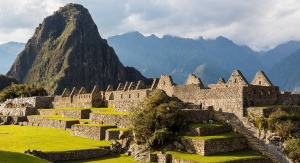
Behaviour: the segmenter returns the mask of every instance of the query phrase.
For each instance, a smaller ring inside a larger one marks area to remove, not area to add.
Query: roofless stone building
[[[83,87],[78,91],[75,87],[71,92],[66,89],[61,96],[55,96],[53,103],[53,108],[64,107],[99,107],[105,105],[114,107],[116,111],[129,111],[134,107],[138,107],[140,103],[156,89],[161,89],[165,91],[168,96],[179,99],[184,103],[198,106],[201,101],[204,108],[212,108],[216,111],[228,112],[240,117],[247,115],[246,108],[250,106],[262,106],[283,104],[287,105],[299,105],[300,101],[300,95],[296,94],[292,94],[284,92],[280,92],[278,86],[274,86],[263,71],[258,71],[250,84],[239,70],[234,70],[232,74],[227,82],[221,77],[216,84],[209,84],[207,88],[203,84],[201,80],[192,74],[189,76],[184,85],[176,85],[173,81],[171,76],[167,75],[163,75],[158,79],[153,79],[153,82],[151,86],[145,86],[141,80],[137,83],[132,82],[120,83],[117,89],[115,90],[109,85],[106,91],[100,91],[96,86],[91,93],[87,93]]]

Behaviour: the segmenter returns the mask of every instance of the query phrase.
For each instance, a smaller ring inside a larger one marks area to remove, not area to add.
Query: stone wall
[[[21,116],[19,117],[30,115],[35,115],[37,113],[37,109],[28,107],[11,108],[4,108],[0,107],[0,113],[4,115],[17,116]]]
[[[42,115],[61,115],[63,110],[55,109],[38,109],[37,112],[37,114]]]
[[[102,148],[98,149],[93,149],[79,150],[73,151],[55,152],[47,152],[37,151],[33,151],[33,155],[40,158],[45,159],[52,162],[56,162],[72,160],[83,160],[93,158],[98,158],[105,155],[109,154],[112,152],[108,149]]]
[[[121,91],[115,91],[113,92],[114,96],[114,105],[115,111],[126,111],[124,112],[132,111],[132,107],[133,108],[139,107],[141,102],[143,102],[146,97],[148,97],[151,92],[151,90],[143,89],[139,90]]]
[[[76,124],[78,125],[73,125],[71,128],[71,134],[77,136],[93,139],[98,140],[104,140],[105,138],[105,131],[110,128],[116,128],[116,126],[110,125],[103,125],[85,124]]]
[[[6,125],[13,124],[17,124],[19,123],[27,120],[26,117],[14,116],[8,116],[0,115],[0,124]]]
[[[250,85],[248,86],[243,88],[243,95],[244,99],[243,104],[245,106],[263,106],[274,105],[280,93],[278,87],[270,86],[264,86]]]
[[[107,129],[105,133],[105,140],[107,141],[111,140],[115,139],[113,140],[119,139],[121,135],[124,135],[126,138],[129,134],[129,130],[121,130],[117,128],[113,128],[115,129]]]
[[[67,108],[72,106],[71,103],[72,99],[71,97],[67,97],[55,96],[54,99],[53,103],[52,101],[53,108]]]
[[[173,161],[172,160],[172,156],[169,154],[157,154],[157,159],[158,163],[172,163]]]
[[[242,160],[230,161],[230,163],[271,163],[273,162],[268,159],[264,158],[259,158],[261,159],[252,159]],[[172,158],[172,161],[167,163],[201,163],[201,160],[199,160],[196,162],[187,160],[183,160],[175,158]],[[203,160],[203,163],[206,161],[204,160]],[[159,163],[161,163],[160,161]]]
[[[212,116],[213,110],[209,109],[209,110],[191,109],[184,109],[182,110],[184,118],[189,122],[199,123],[200,121],[202,124],[203,120],[208,120],[212,118]]]
[[[79,109],[75,110],[63,110],[61,116],[62,114],[62,118],[67,118],[82,119],[88,119],[89,117],[90,112],[91,114],[91,109]]]
[[[15,106],[24,106],[34,108],[36,109],[41,108],[48,108],[52,107],[52,102],[54,99],[54,97],[48,96],[36,96],[34,97],[28,97],[20,98],[8,99],[4,102],[6,103],[10,103],[14,105]]]
[[[118,126],[118,127],[122,127],[127,128],[125,127],[130,127],[130,117],[129,115],[115,114],[108,114],[94,113],[90,113],[90,123],[99,124],[102,122],[105,124],[114,124]]]
[[[205,156],[210,155],[212,155],[218,153],[228,152],[235,151],[243,149],[247,147],[247,142],[245,138],[243,137],[237,137],[233,138],[217,139],[203,140],[199,140],[188,138],[182,138],[182,142],[188,152],[200,154]]]
[[[79,124],[79,121],[77,120],[71,120],[67,121],[54,119],[50,119],[46,117],[34,116],[27,116],[28,122],[29,123],[24,123],[23,125],[35,126],[46,127],[54,128],[65,129],[70,128],[75,124]]]
[[[251,114],[253,116],[267,117],[272,113],[279,109],[280,109],[287,112],[292,111],[296,112],[300,112],[300,107],[291,106],[289,107],[279,107],[273,106],[275,107],[269,106],[271,107],[250,107],[246,108],[247,114]]]
[[[202,127],[203,128],[199,127],[191,127],[189,128],[189,132],[185,135],[192,136],[199,136],[212,135],[225,132],[232,131],[232,129],[230,125],[226,125],[222,126],[218,126]]]

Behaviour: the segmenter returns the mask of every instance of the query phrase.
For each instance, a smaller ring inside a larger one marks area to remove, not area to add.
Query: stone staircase
[[[254,150],[259,152],[268,158],[273,162],[276,163],[280,163],[277,159],[264,148],[260,145],[258,138],[255,137],[247,128],[243,126],[243,122],[236,117],[231,115],[224,115],[220,113],[215,113],[215,116],[217,119],[225,121],[225,120],[230,119],[230,124],[234,130],[242,134],[247,140],[249,147]]]

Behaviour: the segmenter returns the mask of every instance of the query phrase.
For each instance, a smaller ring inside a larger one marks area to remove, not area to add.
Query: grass
[[[190,123],[189,126],[192,127],[198,128],[198,127],[202,128],[211,127],[220,127],[226,125],[218,122],[216,123]]]
[[[109,155],[101,157],[101,158],[90,159],[77,161],[70,161],[60,162],[63,163],[137,163],[137,162],[135,162],[132,157],[124,155],[125,154],[121,154],[121,155],[117,157],[118,156],[113,157],[115,156],[109,156]],[[143,163],[142,162],[138,162],[139,163]]]
[[[114,108],[91,108],[92,111],[100,111],[107,112],[105,111],[113,112],[114,110]]]
[[[71,107],[69,108],[52,108],[46,109],[48,108],[42,108],[38,110],[87,110],[91,108],[85,108],[75,107]]]
[[[219,154],[218,154],[210,156],[204,156],[196,154],[192,154],[183,152],[175,152],[173,151],[165,152],[172,155],[172,157],[183,160],[187,160],[195,162],[208,163],[226,162],[230,162],[239,160],[254,159],[259,159],[263,158],[262,156],[254,151],[247,149],[239,151]]]
[[[234,132],[225,132],[227,133],[213,134],[215,135],[203,136],[183,136],[183,138],[187,138],[195,140],[203,140],[218,139],[224,139],[229,138],[240,137],[244,136],[242,134],[238,134]]]
[[[78,121],[89,122],[89,119],[81,119],[67,118],[62,118],[61,115],[31,115],[29,116],[43,117],[48,118],[54,120],[69,121]]]
[[[0,162],[11,163],[21,162],[24,163],[47,163],[48,161],[38,158],[34,157],[30,155],[23,154],[24,151],[28,149],[33,150],[40,150],[45,152],[50,151],[67,151],[85,149],[93,149],[105,146],[109,146],[110,142],[103,141],[99,141],[75,136],[71,136],[69,131],[51,128],[42,128],[38,127],[28,126],[6,125],[8,126],[0,126]],[[123,155],[116,157],[108,155],[100,158],[84,160],[74,161],[68,161],[65,163],[103,163],[107,162],[112,163],[134,163],[133,158],[125,155]]]

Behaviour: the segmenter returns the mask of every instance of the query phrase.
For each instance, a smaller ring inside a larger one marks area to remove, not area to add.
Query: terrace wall
[[[73,125],[71,128],[71,134],[77,136],[93,139],[98,140],[104,140],[105,138],[105,131],[110,128],[116,128],[116,126],[102,125],[97,126],[89,125],[82,125],[76,124],[78,125]]]
[[[108,114],[94,113],[90,113],[90,123],[99,124],[101,124],[103,122],[105,124],[113,124],[119,126],[117,127],[122,127],[127,128],[125,127],[130,127],[130,117],[129,115],[115,114]]]
[[[83,160],[93,158],[98,158],[105,155],[109,154],[112,152],[108,149],[102,148],[98,149],[94,149],[80,150],[73,151],[57,152],[47,152],[37,151],[33,151],[33,155],[52,162],[56,162],[72,160]]]

